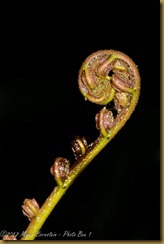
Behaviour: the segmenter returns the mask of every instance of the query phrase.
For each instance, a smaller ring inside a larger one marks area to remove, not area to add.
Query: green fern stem
[[[119,124],[115,125],[111,130],[109,139],[101,136],[98,137],[93,146],[87,154],[79,160],[76,161],[75,164],[74,168],[71,170],[69,175],[65,181],[62,187],[55,187],[51,194],[50,195],[46,200],[42,206],[38,214],[30,223],[21,240],[34,240],[42,226],[56,205],[60,200],[65,193],[75,180],[81,173],[89,164],[100,152],[114,137],[121,128],[122,128],[133,111],[136,101],[137,96],[138,98],[138,93],[134,91],[133,95],[130,108],[129,107],[129,111],[124,117]]]
[[[76,161],[68,171],[69,163],[66,159],[64,162],[61,158],[57,159],[52,170],[56,178],[57,185],[34,217],[31,220],[26,230],[22,235],[21,240],[34,240],[48,217],[62,197],[80,174],[101,151],[114,137],[125,124],[130,117],[134,110],[138,101],[140,93],[140,78],[137,66],[134,63],[126,54],[113,50],[101,50],[94,53],[87,58],[82,65],[79,74],[79,88],[85,99],[100,105],[106,105],[113,101],[118,114],[114,117],[111,111],[109,111],[105,106],[96,117],[96,127],[100,130],[100,134],[96,140],[89,147],[83,138],[83,140],[77,139],[76,142],[76,153],[78,145],[81,149],[81,155],[78,150]],[[112,75],[109,73],[112,69]],[[28,205],[27,212],[30,209]]]

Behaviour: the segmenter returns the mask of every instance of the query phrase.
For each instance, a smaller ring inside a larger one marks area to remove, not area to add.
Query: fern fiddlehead
[[[100,133],[97,139],[89,145],[84,137],[77,136],[71,145],[75,160],[74,164],[71,167],[69,160],[61,157],[56,158],[50,170],[57,184],[48,198],[40,208],[35,199],[25,199],[24,203],[22,207],[23,214],[27,216],[30,222],[26,230],[20,240],[34,240],[36,237],[38,232],[56,205],[74,181],[86,167],[95,157],[112,139],[125,124],[133,112],[137,104],[140,93],[140,75],[137,67],[130,57],[120,51],[114,50],[101,50],[93,53],[84,60],[79,71],[78,82],[79,89],[86,100],[88,100],[96,104],[104,106],[95,116],[95,120],[96,128]],[[14,236],[4,236],[2,240],[11,240],[16,239]],[[106,108],[110,103],[111,108]]]
[[[112,114],[112,111],[107,111],[104,107],[96,117],[99,124],[97,127],[100,129],[101,134],[105,137],[113,137],[123,126],[130,117],[135,108],[139,98],[140,90],[140,77],[139,72],[137,67],[130,57],[123,53],[119,51],[113,50],[100,50],[90,55],[83,63],[80,69],[78,80],[79,88],[84,97],[90,101],[94,103],[102,105],[106,105],[113,101],[116,115],[115,118]]]

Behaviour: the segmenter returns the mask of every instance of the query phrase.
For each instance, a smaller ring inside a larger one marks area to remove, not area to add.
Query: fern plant
[[[95,116],[96,129],[99,130],[99,135],[95,141],[90,144],[86,141],[85,137],[81,137],[77,136],[71,144],[72,150],[75,157],[75,162],[71,165],[69,160],[62,157],[58,157],[55,159],[50,171],[54,178],[56,183],[54,188],[41,207],[39,205],[35,199],[25,199],[22,205],[22,211],[25,216],[27,216],[30,222],[27,228],[23,233],[20,240],[34,240],[48,217],[59,201],[76,179],[90,163],[114,137],[125,124],[132,114],[138,102],[140,91],[140,75],[137,66],[129,56],[119,51],[110,49],[112,50],[100,50],[93,53],[85,59],[80,68],[78,78],[78,87],[85,100],[103,106]],[[2,239],[5,240],[16,240],[16,236],[12,235],[4,235]]]

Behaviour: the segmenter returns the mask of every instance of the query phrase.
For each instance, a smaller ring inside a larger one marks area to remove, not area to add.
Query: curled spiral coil
[[[61,157],[57,157],[55,160],[53,165],[51,166],[50,171],[51,173],[54,177],[56,181],[59,186],[62,186],[69,173],[70,167],[70,161],[68,159]]]
[[[79,72],[78,81],[79,88],[85,99],[90,101],[99,105],[106,105],[113,102],[116,115],[114,116],[112,112],[105,107],[97,114],[95,118],[96,122],[96,128],[100,131],[101,135],[108,138],[110,135],[110,131],[114,125],[120,121],[128,111],[128,109],[131,105],[132,97],[137,91],[139,95],[140,89],[140,77],[139,72],[137,67],[131,58],[125,54],[119,51],[113,50],[101,50],[94,53],[87,57],[85,61],[83,62]],[[134,108],[137,101],[139,96],[138,96],[135,101]],[[131,114],[133,110],[129,110]]]
[[[86,137],[82,137],[76,136],[75,140],[71,143],[73,153],[75,157],[75,159],[76,159],[82,156],[86,153],[88,148],[88,144],[85,138]]]
[[[132,93],[136,87],[139,83],[140,78],[137,66],[135,64],[130,57],[123,53],[119,51],[113,50],[100,50],[89,55],[83,63],[79,71],[78,82],[79,88],[84,97],[90,101],[97,104],[101,105],[105,105],[114,99],[115,93],[116,91],[121,92],[127,92]]]

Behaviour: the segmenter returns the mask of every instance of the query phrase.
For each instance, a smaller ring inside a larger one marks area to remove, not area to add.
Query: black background
[[[21,211],[21,206],[25,198],[35,198],[41,206],[56,184],[50,172],[50,168],[55,158],[61,156],[68,158],[73,165],[74,160],[71,148],[71,142],[76,135],[85,136],[90,143],[97,138],[98,132],[95,127],[94,117],[100,107],[84,100],[78,89],[77,80],[79,69],[85,58],[93,52],[103,49],[114,49],[124,52],[131,57],[138,66],[141,78],[141,95],[135,111],[130,119],[122,129],[110,143],[93,161],[78,178],[63,197],[42,227],[41,233],[46,234],[52,232],[62,235],[57,237],[39,237],[35,240],[63,239],[86,240],[159,240],[160,236],[160,71],[160,14],[158,1],[139,1],[105,1],[95,2],[85,1],[69,2],[47,1],[0,1],[0,8],[0,126],[0,184],[1,188],[0,215],[0,231],[15,232],[23,233],[29,222]],[[64,231],[76,232],[75,237],[63,237]],[[86,237],[77,237],[80,230],[86,233]]]

